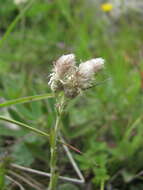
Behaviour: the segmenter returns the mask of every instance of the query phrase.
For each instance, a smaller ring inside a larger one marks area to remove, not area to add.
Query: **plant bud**
[[[73,54],[67,54],[69,55],[64,55],[62,56],[56,61],[55,66],[55,71],[57,74],[59,78],[63,78],[65,74],[66,74],[74,68],[75,64],[75,55]]]
[[[91,75],[92,75],[100,70],[104,67],[104,59],[100,58],[95,58],[97,59],[92,59],[82,63],[79,65],[79,72],[80,74],[85,76],[86,77],[91,77]]]
[[[79,86],[84,89],[90,87],[92,80],[93,82],[93,77],[95,73],[96,73],[100,70],[103,69],[104,65],[104,59],[100,58],[95,58],[97,59],[92,59],[82,63],[79,65],[78,76],[78,78]]]

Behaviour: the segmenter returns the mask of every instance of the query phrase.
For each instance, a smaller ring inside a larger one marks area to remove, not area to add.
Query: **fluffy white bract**
[[[104,65],[104,59],[100,58],[92,59],[82,63],[81,63],[78,68],[75,64],[75,55],[73,54],[67,54],[69,55],[64,55],[62,56],[55,62],[53,72],[50,76],[50,80],[48,84],[49,84],[53,92],[54,91],[55,92],[64,91],[65,95],[66,96],[72,98],[76,96],[82,92],[80,91],[82,91],[90,87],[94,81],[94,74],[98,72],[99,70],[103,69]]]
[[[55,65],[54,70],[57,75],[57,78],[58,76],[61,80],[69,71],[70,73],[71,69],[72,71],[75,65],[75,55],[73,54],[67,54],[69,55],[64,55],[59,58],[56,62]]]
[[[82,63],[79,65],[79,73],[84,76],[86,77],[90,77],[95,73],[102,69],[104,66],[104,59],[100,58],[95,58],[97,59],[92,59]]]
[[[85,89],[90,87],[92,84],[94,80],[94,75],[100,70],[104,68],[104,59],[100,58],[95,58],[97,59],[92,59],[82,63],[79,65],[78,78],[78,82],[81,89]]]
[[[75,55],[73,54],[66,54],[68,55],[64,55],[59,58],[56,62],[56,65],[59,65],[70,64],[74,65],[75,63]]]

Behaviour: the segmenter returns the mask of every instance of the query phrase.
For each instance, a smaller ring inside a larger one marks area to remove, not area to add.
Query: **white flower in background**
[[[75,55],[73,54],[67,54],[69,55],[64,55],[62,56],[55,62],[53,72],[50,76],[50,80],[48,84],[49,84],[52,90],[52,91],[56,92],[60,91],[64,91],[65,95],[66,96],[71,98],[77,96],[81,91],[91,87],[94,81],[94,74],[96,74],[99,70],[103,69],[104,65],[104,59],[100,58],[94,59],[89,60],[80,64],[78,68],[75,64]]]
[[[27,2],[27,0],[14,0],[14,3],[17,5],[19,5]]]

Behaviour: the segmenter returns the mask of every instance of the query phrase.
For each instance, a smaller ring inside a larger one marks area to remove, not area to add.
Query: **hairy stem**
[[[58,140],[57,140],[59,132],[60,123],[62,112],[63,112],[64,102],[62,99],[59,105],[58,103],[57,110],[57,114],[56,121],[54,129],[52,129],[51,134],[51,155],[50,166],[50,170],[51,174],[50,181],[49,185],[48,190],[57,190],[54,188],[56,188],[58,176],[57,165],[56,167],[57,161],[57,144]]]

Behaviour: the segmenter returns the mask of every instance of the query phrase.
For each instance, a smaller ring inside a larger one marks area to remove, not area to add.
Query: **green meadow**
[[[111,17],[111,11],[106,12],[98,5],[94,4],[89,0],[32,0],[17,5],[11,0],[0,0],[0,111],[0,115],[26,124],[36,129],[41,130],[50,134],[51,129],[55,123],[55,100],[52,98],[33,101],[23,104],[10,105],[6,107],[1,106],[2,102],[24,97],[37,95],[41,94],[52,93],[48,85],[49,77],[53,67],[53,63],[64,54],[74,53],[78,63],[94,58],[101,57],[105,59],[105,68],[100,74],[96,76],[96,85],[88,89],[80,95],[70,101],[62,119],[61,131],[67,143],[73,146],[83,153],[79,153],[70,148],[71,152],[85,179],[85,184],[72,183],[59,179],[57,189],[52,190],[143,190],[143,80],[143,15],[137,13],[131,10],[127,14],[123,14],[118,18]],[[11,165],[15,164],[35,169],[46,172],[50,172],[50,146],[49,139],[41,136],[15,124],[10,123],[0,120],[0,190],[16,190],[24,188],[24,190],[46,190],[49,183],[49,178],[13,168]],[[60,142],[58,145],[58,159],[57,164],[60,175],[70,177],[77,178],[76,174],[73,169],[62,148]]]

